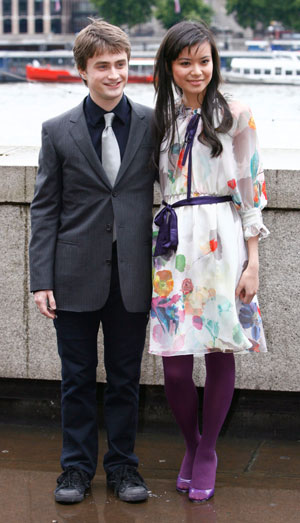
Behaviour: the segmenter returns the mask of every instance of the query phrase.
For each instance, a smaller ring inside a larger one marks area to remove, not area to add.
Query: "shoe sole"
[[[119,493],[118,496],[120,500],[127,502],[133,503],[145,501],[149,498],[148,492],[144,493],[144,492],[140,494],[131,494],[133,495]]]
[[[73,504],[81,502],[84,499],[85,495],[83,494],[84,495],[73,496],[69,498],[63,496],[59,496],[57,493],[55,496],[55,501],[61,504]]]
[[[176,491],[180,493],[185,494],[189,492],[189,488],[185,489],[182,489],[178,487],[176,487]]]

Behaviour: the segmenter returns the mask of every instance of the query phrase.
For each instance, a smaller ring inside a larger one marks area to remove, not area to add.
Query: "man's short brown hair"
[[[79,32],[75,40],[73,50],[75,61],[78,68],[84,71],[86,68],[87,60],[92,57],[97,53],[102,54],[100,53],[108,52],[114,54],[126,52],[129,62],[131,49],[129,38],[123,30],[116,26],[108,23],[101,19],[91,19],[91,23]]]

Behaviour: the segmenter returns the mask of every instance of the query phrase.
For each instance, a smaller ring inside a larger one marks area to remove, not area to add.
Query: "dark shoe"
[[[107,480],[107,486],[113,489],[116,496],[118,496],[122,501],[131,502],[138,502],[146,500],[148,497],[148,490],[146,485],[143,479],[137,471],[135,467],[129,465],[125,465],[119,467],[113,472],[108,475]]]
[[[55,496],[55,501],[59,503],[65,504],[69,504],[81,502],[84,498],[86,492],[90,486],[90,480],[88,474],[84,471],[76,467],[70,466],[58,477],[57,482],[58,485],[54,492]]]

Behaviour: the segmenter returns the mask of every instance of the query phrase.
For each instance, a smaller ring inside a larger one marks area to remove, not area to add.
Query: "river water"
[[[84,85],[78,84],[63,85],[59,84],[14,83],[10,84],[0,84],[0,145],[27,145],[40,146],[41,125],[44,120],[59,114],[78,104],[88,91]],[[225,84],[222,89],[223,92],[232,94],[233,97],[247,103],[252,109],[257,126],[261,147],[265,149],[300,149],[300,86],[253,85],[239,84]],[[149,106],[154,106],[154,90],[152,85],[140,84],[129,84],[126,89],[126,94],[134,100]]]

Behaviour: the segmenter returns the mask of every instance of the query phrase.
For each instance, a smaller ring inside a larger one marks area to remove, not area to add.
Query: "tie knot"
[[[113,113],[108,113],[104,114],[105,123],[106,127],[111,127],[112,125],[113,120],[115,116],[115,114]]]

